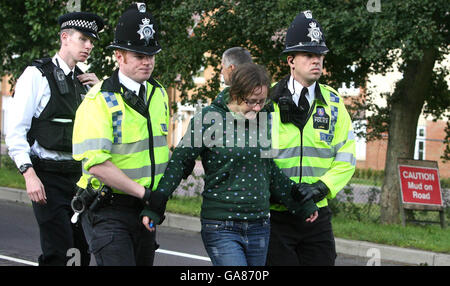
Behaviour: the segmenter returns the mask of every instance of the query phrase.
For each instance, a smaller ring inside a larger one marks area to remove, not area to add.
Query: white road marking
[[[195,255],[184,253],[173,251],[161,249],[157,249],[156,252],[159,253],[184,257],[194,259],[206,261],[211,261],[209,257],[207,257]]]
[[[32,266],[38,266],[38,263],[33,262],[25,260],[12,257],[1,255],[0,254],[0,259],[11,261],[15,262]]]
[[[170,255],[178,256],[188,258],[206,261],[211,261],[210,258],[202,256],[189,254],[185,253],[167,250],[161,249],[159,249],[155,252]],[[33,266],[38,266],[38,263],[21,259],[16,258],[2,255],[0,255],[0,259],[6,260],[14,262],[28,265]]]

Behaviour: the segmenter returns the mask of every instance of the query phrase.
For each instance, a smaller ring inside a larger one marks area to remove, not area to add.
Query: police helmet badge
[[[137,3],[136,4],[139,12],[143,13],[146,12],[146,7],[145,3],[139,3],[141,2]]]
[[[161,51],[161,47],[158,42],[158,26],[150,12],[146,10],[146,7],[144,3],[134,3],[128,7],[128,8],[121,16],[116,26],[113,43],[106,48],[126,50],[147,55],[155,55]]]
[[[318,21],[314,19],[311,11],[307,10],[299,13],[292,22],[289,27],[286,34],[285,43],[285,48],[282,53],[285,54],[293,52],[299,52],[299,51],[315,53],[316,54],[325,54],[329,51],[325,43],[325,38],[321,27]]]
[[[154,38],[154,35],[155,31],[153,28],[153,24],[150,24],[150,19],[146,18],[142,19],[142,24],[143,25],[139,24],[139,28],[140,28],[137,32],[140,36],[140,40],[145,39],[146,45],[148,45],[150,40]],[[145,13],[146,11],[146,7],[145,3],[136,3],[138,11],[141,13]]]
[[[318,24],[314,22],[310,22],[309,24],[310,28],[308,28],[309,33],[306,35],[311,38],[311,42],[316,41],[314,42],[320,43],[322,37],[322,33],[317,25]]]
[[[305,17],[305,18],[310,19],[312,19],[312,12],[309,10],[305,10],[307,11],[303,11],[303,13]]]
[[[140,35],[140,39],[145,39],[146,45],[148,45],[151,38],[152,40],[154,37],[155,30],[153,28],[153,24],[150,24],[150,19],[146,18],[145,18],[143,19],[142,20],[142,26],[140,23],[139,27],[140,29],[136,32]]]

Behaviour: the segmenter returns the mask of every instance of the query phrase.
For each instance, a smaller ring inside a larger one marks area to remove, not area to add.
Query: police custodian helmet
[[[299,51],[309,52],[317,54],[324,54],[329,51],[325,43],[325,39],[320,24],[314,19],[313,19],[311,11],[303,11],[297,15],[289,27],[287,31],[285,45],[285,49],[282,53],[298,52]]]
[[[114,42],[106,48],[126,50],[147,55],[153,55],[158,53],[162,50],[158,42],[158,41],[156,24],[152,15],[146,11],[146,7],[144,3],[134,3],[128,7],[128,8],[119,19],[115,32]]]
[[[61,30],[68,29],[75,29],[87,36],[97,39],[99,38],[98,33],[103,29],[104,25],[102,18],[97,15],[93,13],[87,12],[71,12],[58,17],[58,21]]]

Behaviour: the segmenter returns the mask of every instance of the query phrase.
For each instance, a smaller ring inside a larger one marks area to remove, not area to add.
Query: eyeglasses
[[[248,107],[252,108],[256,106],[257,105],[258,105],[262,108],[263,107],[267,104],[269,103],[270,99],[266,98],[268,99],[266,99],[259,101],[249,101],[245,99],[243,100],[247,105]]]

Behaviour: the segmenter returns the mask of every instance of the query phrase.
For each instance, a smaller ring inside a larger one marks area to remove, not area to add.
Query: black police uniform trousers
[[[89,250],[95,257],[98,266],[153,266],[155,249],[159,248],[155,241],[155,232],[148,231],[142,223],[140,218],[140,214],[144,206],[143,201],[129,195],[113,194],[112,198],[100,204],[96,209],[83,212],[81,216],[82,224],[89,246]]]
[[[329,207],[324,207],[319,209],[319,216],[312,224],[301,220],[297,217],[287,212],[271,211],[271,230],[267,260],[266,264],[269,266],[331,266],[335,265],[336,253],[334,235],[332,230],[331,219],[332,215]]]
[[[81,175],[81,171],[67,171],[63,166],[57,171],[47,169],[33,159],[33,167],[37,175],[41,181],[45,189],[47,200],[47,204],[40,204],[32,202],[34,213],[39,226],[42,253],[38,259],[39,266],[57,266],[76,265],[87,266],[90,262],[90,255],[88,252],[88,246],[80,223],[72,224],[70,220],[74,213],[70,205],[72,199],[76,192],[76,183],[79,179]]]

